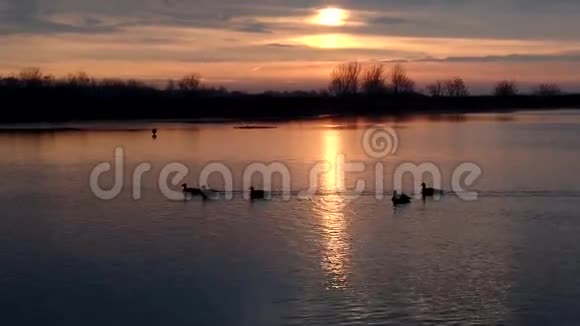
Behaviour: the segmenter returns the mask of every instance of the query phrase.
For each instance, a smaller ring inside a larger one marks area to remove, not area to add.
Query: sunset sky
[[[328,1],[298,0],[292,1],[268,0],[0,0],[0,74],[16,73],[24,67],[35,66],[57,76],[76,71],[84,71],[96,77],[138,78],[153,81],[161,81],[195,71],[203,75],[205,83],[244,90],[324,88],[332,67],[339,62],[357,60],[363,62],[382,61],[389,65],[402,61],[420,86],[432,80],[461,75],[475,92],[484,92],[497,79],[513,79],[530,85],[536,82],[558,82],[567,90],[580,89],[580,2],[573,0],[404,0],[344,0]]]

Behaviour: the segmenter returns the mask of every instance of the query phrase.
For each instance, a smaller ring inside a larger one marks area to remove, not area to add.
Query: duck
[[[185,182],[182,186],[184,195],[185,194],[189,194],[193,196],[200,196],[204,198],[205,199],[207,199],[207,195],[201,190],[203,189],[195,188],[189,188],[187,184]]]
[[[220,193],[222,191],[215,190],[204,185],[205,186],[202,186],[201,190],[204,191],[216,193]]]
[[[185,182],[182,186],[184,194],[185,193],[186,193],[194,195],[199,195],[201,193],[201,189],[197,188],[190,188]]]
[[[426,184],[423,182],[421,186],[422,188],[422,189],[421,193],[423,197],[432,197],[437,194],[443,194],[443,191],[438,189],[430,188],[428,188]]]
[[[221,193],[224,193],[221,191],[215,190],[204,185],[204,186],[201,187],[201,191],[206,197],[210,197],[213,199],[217,199]]]
[[[155,137],[156,136],[158,131],[155,127],[153,130],[152,128],[152,133]]]
[[[265,199],[265,191],[263,190],[257,190],[252,186],[250,189],[250,199],[252,200],[256,200]]]
[[[397,191],[394,191],[392,200],[394,205],[395,206],[409,204],[411,203],[411,197],[410,197],[405,194],[403,194],[399,195]]]

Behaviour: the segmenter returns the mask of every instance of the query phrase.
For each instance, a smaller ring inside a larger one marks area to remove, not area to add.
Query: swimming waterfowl
[[[206,186],[202,186],[201,191],[206,197],[214,199],[218,199],[220,194],[224,192],[220,191],[218,191],[210,188]]]
[[[187,183],[185,183],[180,186],[183,188],[183,193],[189,194],[195,196],[199,196],[203,195],[203,192],[198,188],[191,188],[187,187]]]
[[[222,191],[218,191],[210,188],[206,186],[202,186],[201,190],[204,191],[216,193],[218,193]]]
[[[422,183],[422,192],[421,192],[423,197],[432,197],[437,194],[438,195],[443,194],[443,191],[438,189],[430,188],[429,189],[425,183]]]
[[[182,186],[184,195],[185,194],[189,194],[193,196],[200,196],[204,199],[208,199],[208,197],[204,192],[202,189],[196,188],[189,188],[187,184],[185,182]]]
[[[408,196],[404,194],[399,195],[397,191],[394,191],[392,199],[394,206],[409,204],[411,203],[411,197]]]
[[[183,190],[184,193],[193,194],[193,195],[197,195],[201,194],[201,189],[195,188],[189,188],[187,184],[185,182],[182,186]]]
[[[250,199],[253,200],[265,199],[265,191],[261,190],[257,190],[252,186],[250,189]]]

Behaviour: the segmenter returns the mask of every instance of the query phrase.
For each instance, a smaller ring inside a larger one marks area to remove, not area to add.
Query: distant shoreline
[[[268,91],[261,94],[248,94],[221,88],[206,88],[201,83],[201,75],[193,73],[176,82],[169,81],[166,89],[155,88],[134,80],[96,80],[83,73],[72,74],[65,79],[58,79],[44,74],[37,68],[24,69],[18,77],[0,77],[0,97],[2,105],[0,124],[87,121],[171,121],[187,123],[235,123],[302,120],[326,117],[372,118],[379,116],[405,117],[419,114],[432,115],[501,112],[512,112],[524,110],[556,110],[564,108],[580,109],[580,94],[563,94],[557,84],[540,84],[532,94],[523,94],[518,91],[517,83],[512,81],[499,81],[492,95],[480,96],[470,95],[467,86],[461,78],[437,81],[427,87],[428,95],[418,92],[414,81],[409,78],[401,65],[395,65],[389,73],[382,64],[366,67],[356,62],[338,65],[332,73],[328,89],[317,91],[274,92]]]
[[[147,131],[160,125],[173,125],[181,127],[212,124],[219,125],[230,125],[233,129],[244,130],[268,130],[277,128],[278,124],[285,123],[312,121],[331,121],[336,123],[352,121],[354,119],[366,119],[370,121],[383,119],[387,120],[392,119],[396,121],[402,120],[425,119],[448,120],[456,121],[464,119],[469,120],[469,115],[484,114],[504,114],[534,112],[580,111],[580,108],[536,108],[530,109],[524,108],[520,109],[474,111],[466,112],[423,112],[419,111],[405,114],[375,114],[371,115],[349,114],[294,117],[275,118],[253,118],[235,119],[215,118],[209,119],[205,118],[199,119],[166,119],[162,118],[156,119],[89,119],[40,121],[36,120],[24,121],[0,121],[0,133],[23,132],[28,132],[32,133],[42,131],[58,132],[99,131]]]
[[[138,92],[122,89],[101,89],[97,91],[43,88],[33,89],[21,88],[8,91],[0,88],[0,98],[4,101],[0,124],[29,123],[46,123],[94,121],[140,121],[190,123],[214,123],[279,122],[295,120],[316,119],[321,117],[348,118],[398,117],[417,115],[432,115],[478,113],[494,113],[541,110],[580,109],[580,94],[547,96],[522,95],[501,97],[497,96],[434,97],[419,94],[372,96],[359,95],[347,97],[337,97],[316,95],[306,96],[286,96],[252,95],[244,94],[240,95],[212,96],[194,93],[170,93],[154,90],[145,90]]]

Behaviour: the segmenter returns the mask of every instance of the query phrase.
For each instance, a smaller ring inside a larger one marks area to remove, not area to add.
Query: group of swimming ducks
[[[183,184],[182,186],[184,195],[199,196],[205,200],[210,199],[210,195],[214,195],[222,192],[210,189],[203,185],[201,188],[190,188],[187,184]],[[256,190],[253,186],[250,189],[250,200],[259,200],[266,199],[266,192],[262,190]]]
[[[200,188],[192,188],[188,187],[188,185],[184,183],[182,186],[184,195],[199,196],[206,200],[210,199],[210,195],[215,195],[221,192],[203,186]],[[394,206],[406,205],[412,203],[412,198],[404,193],[399,195],[397,191],[394,191],[393,195],[392,200]],[[442,195],[445,193],[441,190],[429,187],[424,183],[422,183],[422,189],[421,193],[423,198],[433,197],[436,195]],[[256,190],[253,186],[250,189],[250,200],[261,200],[266,199],[266,192],[263,190]],[[156,139],[158,130],[156,129],[152,129],[152,135],[154,139]]]
[[[217,194],[221,192],[211,189],[210,189],[205,186],[198,188],[192,188],[188,187],[188,185],[184,183],[182,186],[184,195],[199,196],[205,200],[209,199],[211,194]],[[397,206],[409,204],[412,202],[412,198],[405,194],[399,194],[395,190],[392,199],[393,205]],[[443,195],[443,191],[438,189],[427,187],[426,183],[422,183],[422,188],[421,193],[424,198],[433,197],[436,195]],[[263,190],[256,190],[253,186],[250,189],[250,200],[262,200],[266,198],[266,192]]]
[[[392,199],[392,201],[394,206],[406,205],[411,203],[413,199],[409,196],[405,194],[400,194],[396,191],[395,190]],[[429,187],[424,183],[422,183],[421,188],[422,186],[421,194],[424,199],[426,198],[433,197],[436,195],[442,195],[445,193],[441,190]]]

